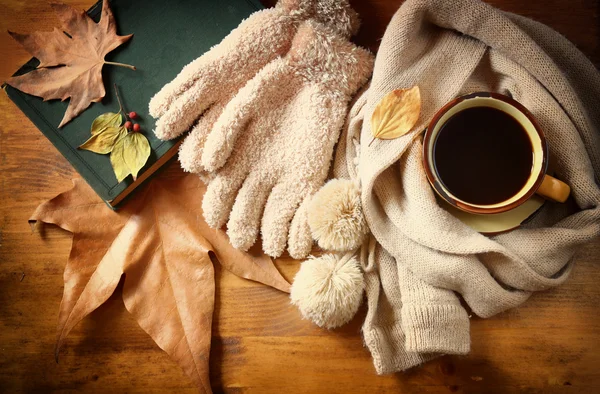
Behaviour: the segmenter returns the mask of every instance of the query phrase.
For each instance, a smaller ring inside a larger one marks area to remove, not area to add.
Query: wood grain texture
[[[215,392],[295,393],[300,392],[337,393],[367,392],[438,393],[514,393],[600,393],[600,266],[600,240],[580,249],[573,275],[565,285],[553,290],[536,294],[523,306],[487,320],[472,318],[472,353],[464,357],[445,357],[404,373],[385,376],[376,376],[368,350],[363,347],[360,329],[365,310],[346,327],[333,331],[321,330],[302,320],[285,295],[277,291],[236,277],[217,267],[217,285],[211,357],[211,379]],[[47,225],[42,236],[31,232],[27,219],[39,203],[70,187],[74,172],[65,160],[4,94],[0,96],[0,392],[66,392],[113,393],[196,392],[179,368],[147,336],[124,309],[119,288],[106,304],[75,328],[62,351],[60,364],[55,363],[52,355],[58,308],[62,294],[62,273],[70,248],[71,238],[69,233]],[[523,14],[550,25],[571,40],[598,64],[600,60],[599,0],[492,0],[492,4],[504,10]],[[57,23],[46,0],[0,0],[0,31],[26,32],[54,27]],[[375,50],[389,20],[402,0],[354,0],[353,4],[363,17],[363,27],[356,41]],[[0,33],[0,79],[5,80],[30,56],[4,33]],[[290,281],[298,268],[298,262],[283,258],[277,265]],[[69,0],[80,9],[90,7],[90,0]]]

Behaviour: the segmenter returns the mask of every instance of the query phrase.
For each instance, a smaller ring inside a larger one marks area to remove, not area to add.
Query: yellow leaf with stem
[[[132,132],[124,139],[125,149],[125,161],[132,175],[134,180],[137,178],[138,173],[146,163],[151,151],[149,142],[145,136],[137,132]]]
[[[91,128],[91,134],[94,135],[101,133],[110,127],[120,127],[123,122],[123,119],[121,113],[116,113],[108,112],[98,116],[93,122]]]
[[[395,90],[387,94],[377,105],[371,118],[371,130],[373,135],[373,139],[369,145],[376,139],[394,139],[406,134],[414,127],[418,120],[421,110],[421,103],[420,90],[418,86],[414,86],[408,89],[401,89]]]
[[[94,134],[83,144],[79,148],[94,152],[100,154],[107,154],[111,152],[118,140],[124,137],[127,133],[126,128],[122,126],[116,127],[109,126],[104,128],[101,132]]]
[[[151,151],[149,142],[145,136],[140,133],[135,132],[131,132],[116,142],[110,156],[112,166],[119,183],[124,180],[130,173],[135,181],[139,172],[146,163]]]

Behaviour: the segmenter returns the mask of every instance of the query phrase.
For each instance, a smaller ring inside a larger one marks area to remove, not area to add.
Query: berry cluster
[[[125,110],[120,97],[117,85],[115,82],[114,86],[117,98],[119,105],[119,111],[123,113],[127,119],[123,126],[128,130],[135,132],[140,132],[141,128],[139,124],[131,122],[138,118],[138,114],[134,111],[127,113]]]
[[[125,122],[124,127],[129,130],[131,130],[134,132],[139,132],[141,128],[139,124],[135,123],[134,124],[131,120],[134,120],[138,117],[137,113],[132,111],[128,114],[126,114],[127,118],[132,119]]]

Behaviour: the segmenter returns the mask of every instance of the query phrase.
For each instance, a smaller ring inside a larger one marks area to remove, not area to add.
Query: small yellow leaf
[[[94,135],[98,134],[102,132],[107,128],[112,127],[120,127],[122,123],[122,117],[121,113],[115,113],[110,112],[99,115],[93,122],[91,128],[91,134]]]
[[[129,135],[127,135],[122,138],[118,140],[114,146],[112,151],[110,155],[110,160],[118,182],[122,182],[131,172],[128,167],[125,161],[125,141]]]
[[[413,128],[418,120],[421,109],[421,103],[420,90],[418,86],[407,89],[401,89],[395,90],[389,93],[379,102],[374,111],[371,120],[371,128],[374,139],[394,139],[406,134]]]
[[[134,132],[128,134],[128,135],[124,142],[125,147],[124,158],[127,165],[132,175],[134,180],[137,178],[138,173],[146,163],[151,151],[149,143],[146,137],[142,134],[138,132]]]
[[[149,142],[143,134],[136,132],[130,132],[117,141],[111,153],[110,158],[112,166],[119,183],[124,180],[130,173],[135,181],[139,172],[146,163],[151,151]]]
[[[114,127],[110,126],[105,128],[100,133],[94,134],[83,144],[79,148],[101,154],[106,154],[112,151],[114,146],[119,139],[123,137],[127,134],[127,130],[123,127]]]

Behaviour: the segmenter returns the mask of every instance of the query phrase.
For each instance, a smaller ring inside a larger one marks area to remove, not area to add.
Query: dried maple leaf
[[[31,34],[20,34],[9,32],[13,38],[23,46],[29,53],[40,61],[39,67],[26,74],[9,78],[8,84],[26,93],[40,97],[45,100],[56,99],[63,101],[70,98],[68,107],[59,127],[67,123],[88,107],[91,103],[100,101],[105,94],[101,71],[104,64],[120,65],[135,69],[135,67],[103,60],[105,55],[130,39],[133,35],[117,36],[115,20],[108,4],[108,0],[103,0],[101,19],[97,25],[84,11],[79,11],[67,5],[54,3],[51,5],[62,25],[61,29],[56,28],[50,32],[35,32]]]
[[[208,375],[212,317],[214,305],[214,274],[209,252],[213,252],[224,267],[240,276],[260,282],[289,293],[289,283],[280,275],[269,256],[254,257],[233,248],[222,231],[210,229],[204,221],[200,206],[205,187],[197,176],[191,174],[170,178],[162,174],[151,181],[118,211],[111,210],[82,179],[75,179],[73,188],[40,205],[29,221],[51,223],[73,233],[72,249],[64,273],[64,293],[60,308],[56,348],[56,357],[67,335],[75,325],[109,298],[124,273],[123,299],[126,308],[155,342],[179,364],[202,392],[211,392]]]

